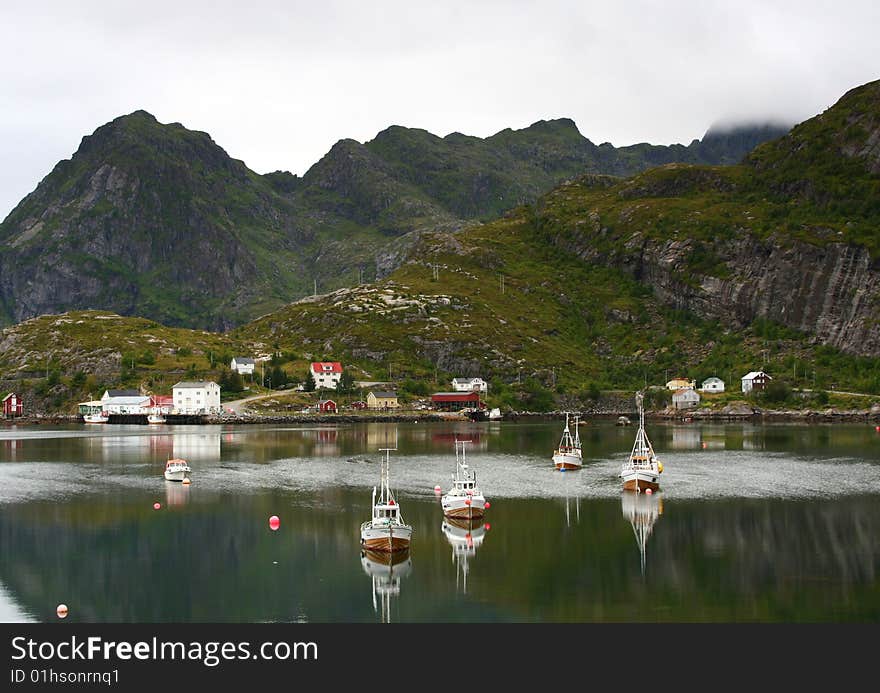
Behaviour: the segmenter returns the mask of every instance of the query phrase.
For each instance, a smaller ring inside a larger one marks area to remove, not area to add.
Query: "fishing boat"
[[[573,437],[569,427],[569,416],[567,412],[564,430],[559,444],[553,455],[553,461],[556,468],[563,471],[567,470],[580,469],[582,466],[582,452],[578,426],[578,416],[575,417],[575,433]]]
[[[476,472],[468,467],[464,446],[472,441],[455,439],[456,463],[456,468],[452,478],[452,488],[441,497],[441,505],[445,517],[470,519],[483,517],[486,501],[476,482]]]
[[[364,572],[372,578],[373,609],[378,613],[381,606],[381,621],[388,624],[391,619],[391,601],[400,594],[401,579],[411,573],[412,565],[409,551],[405,550],[392,553],[363,550],[361,554],[361,562]]]
[[[413,528],[403,521],[401,510],[392,493],[389,484],[390,451],[397,449],[386,448],[379,451],[387,453],[381,463],[380,484],[377,498],[377,488],[373,487],[372,498],[372,519],[363,523],[360,528],[361,542],[364,549],[373,551],[394,552],[409,549]]]
[[[165,416],[157,409],[155,409],[148,414],[147,419],[148,424],[162,424],[166,422]]]
[[[167,461],[164,472],[164,478],[169,481],[176,481],[181,482],[188,478],[192,470],[186,460],[178,458],[172,458]]]
[[[83,414],[84,423],[91,424],[106,424],[109,420],[109,414],[103,411],[94,412]]]
[[[475,556],[477,548],[483,543],[486,531],[485,526],[480,522],[475,522],[465,519],[445,518],[441,526],[441,530],[452,548],[452,559],[456,566],[456,588],[459,584],[459,574],[461,574],[461,581],[463,592],[467,593],[467,578],[469,571],[469,560]]]
[[[655,492],[659,487],[659,476],[663,470],[663,466],[656,456],[644,428],[644,395],[641,391],[636,394],[636,401],[639,413],[639,425],[632,450],[628,458],[623,464],[619,476],[623,481],[623,488],[626,490]]]
[[[648,539],[651,535],[656,521],[663,512],[662,494],[643,494],[625,490],[622,494],[622,514],[631,524],[640,553],[642,575],[644,576],[646,564],[646,546]]]
[[[503,416],[501,412],[501,408],[491,408],[488,414],[488,418],[490,421],[501,420]]]

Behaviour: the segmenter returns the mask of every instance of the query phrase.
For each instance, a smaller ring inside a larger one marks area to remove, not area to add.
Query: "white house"
[[[250,375],[254,373],[255,363],[254,358],[242,357],[233,357],[230,367],[232,371],[236,371],[242,375]]]
[[[111,389],[105,391],[101,398],[101,405],[102,410],[110,414],[147,414],[150,406],[150,397],[145,395],[140,394],[137,390],[127,390]]]
[[[311,372],[314,378],[317,388],[336,389],[342,374],[343,370],[340,362],[311,362]]]
[[[217,383],[210,381],[200,381],[198,382],[179,382],[172,386],[174,410],[178,414],[212,414],[221,412],[220,395],[220,387]]]
[[[769,380],[772,380],[771,376],[762,371],[752,371],[741,378],[742,393],[748,393],[754,390],[764,390]]]
[[[673,393],[672,398],[673,407],[676,409],[686,409],[698,406],[701,398],[699,393],[695,390],[691,388],[684,388],[678,390]]]
[[[725,391],[725,385],[724,381],[717,377],[712,376],[702,382],[700,390],[703,392],[712,393],[721,393]]]
[[[478,377],[472,378],[454,378],[452,381],[453,391],[458,392],[480,392],[484,393],[488,391],[488,384],[482,379]]]

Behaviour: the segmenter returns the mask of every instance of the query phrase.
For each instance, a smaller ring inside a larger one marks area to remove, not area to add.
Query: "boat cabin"
[[[399,518],[399,508],[392,500],[387,504],[376,505],[373,512],[374,520],[382,520],[397,521]]]

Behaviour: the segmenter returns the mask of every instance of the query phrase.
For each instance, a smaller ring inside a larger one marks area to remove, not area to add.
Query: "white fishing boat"
[[[648,491],[653,492],[659,489],[659,476],[663,470],[663,466],[656,456],[644,428],[644,395],[641,391],[636,394],[636,401],[639,412],[639,425],[632,450],[628,458],[623,464],[619,476],[623,481],[623,489],[637,492]]]
[[[151,410],[147,417],[148,424],[162,424],[166,422],[166,418],[158,407]]]
[[[380,484],[377,498],[377,488],[373,487],[372,498],[372,516],[370,520],[362,524],[360,530],[362,546],[368,550],[374,551],[393,552],[409,549],[413,528],[404,522],[400,507],[397,503],[391,491],[389,483],[390,454],[391,448],[379,449],[387,453],[381,463]]]
[[[106,424],[109,420],[109,414],[103,411],[97,411],[99,412],[94,412],[83,414],[84,423],[91,424]]]
[[[575,433],[573,437],[569,427],[569,416],[566,412],[566,422],[560,442],[553,454],[553,461],[556,468],[560,470],[567,470],[580,469],[583,463],[582,458],[582,452],[578,426],[578,416],[575,417]]]
[[[381,621],[388,624],[391,620],[391,601],[400,594],[401,584],[401,579],[409,574],[412,568],[412,563],[408,549],[393,553],[364,550],[361,554],[361,561],[364,572],[372,578],[372,591],[374,611],[379,612],[381,607]]]
[[[164,478],[169,481],[176,481],[181,482],[188,478],[192,471],[187,461],[179,458],[172,458],[167,461],[164,472]]]
[[[503,418],[500,408],[495,407],[491,409],[488,414],[488,418],[490,421],[499,420]]]
[[[461,577],[461,584],[465,594],[467,591],[467,578],[469,571],[469,560],[475,556],[477,548],[483,543],[486,533],[485,526],[480,522],[475,522],[465,519],[445,518],[441,526],[441,530],[452,548],[452,559],[456,566],[456,587],[459,587],[459,573]]]
[[[445,517],[470,519],[482,517],[485,511],[486,500],[477,485],[475,471],[468,467],[464,446],[472,441],[455,439],[456,468],[452,478],[452,488],[441,497],[441,506]]]
[[[622,514],[631,524],[640,553],[642,575],[645,575],[646,559],[646,546],[648,539],[651,535],[656,521],[663,512],[662,494],[655,494],[637,493],[625,490],[622,494]]]

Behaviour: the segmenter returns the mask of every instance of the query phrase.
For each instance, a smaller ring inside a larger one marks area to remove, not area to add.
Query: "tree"
[[[317,384],[314,377],[314,374],[310,369],[304,382],[304,390],[307,392],[313,392],[317,389]]]
[[[344,394],[349,394],[355,390],[355,382],[353,374],[348,370],[344,370],[337,384],[337,391]]]

